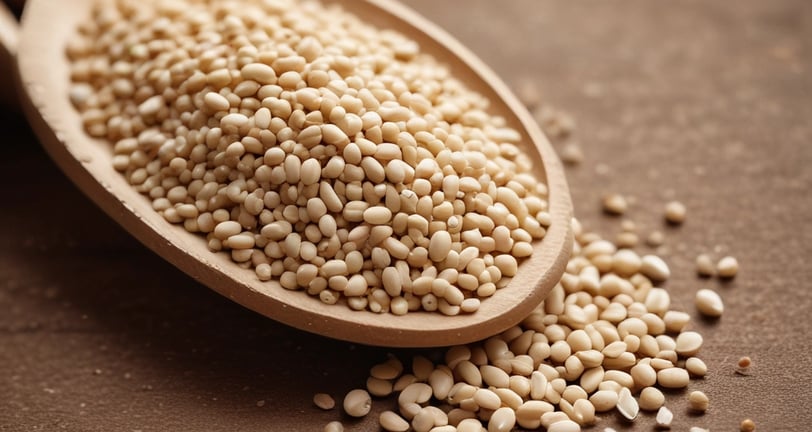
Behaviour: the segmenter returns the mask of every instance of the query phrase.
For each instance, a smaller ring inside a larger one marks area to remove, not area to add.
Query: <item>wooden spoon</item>
[[[89,19],[92,0],[53,1],[33,0],[27,3],[22,22],[18,60],[25,112],[47,151],[70,179],[99,206],[141,242],[195,279],[227,297],[259,313],[297,328],[335,338],[374,345],[409,347],[450,345],[471,342],[496,334],[518,323],[538,306],[562,275],[571,247],[571,202],[562,167],[551,146],[527,112],[498,77],[469,51],[445,32],[407,8],[389,0],[366,0],[361,8],[356,0],[337,1],[363,18],[382,28],[394,29],[415,39],[424,50],[447,64],[454,75],[492,101],[492,111],[505,117],[510,125],[521,132],[539,176],[547,182],[552,223],[544,239],[535,243],[535,253],[521,264],[519,273],[507,286],[483,301],[480,310],[473,314],[450,317],[436,313],[416,312],[401,316],[354,311],[343,305],[326,305],[317,298],[282,288],[276,281],[258,282],[254,272],[234,265],[227,253],[210,253],[202,236],[188,233],[181,226],[170,224],[151,208],[148,198],[138,193],[111,165],[112,146],[109,142],[93,139],[84,133],[78,113],[69,102],[69,65],[64,53],[66,41],[72,37],[79,22]],[[133,268],[133,277],[148,269]],[[55,217],[71,209],[55,209]]]
[[[14,73],[14,58],[17,48],[19,27],[16,19],[5,3],[0,2],[0,77],[3,85],[0,85],[0,104],[5,108],[15,110],[18,108],[17,97],[15,90],[15,86],[12,85]]]

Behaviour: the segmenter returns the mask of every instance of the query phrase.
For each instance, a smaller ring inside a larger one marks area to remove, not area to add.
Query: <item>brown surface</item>
[[[706,341],[702,354],[712,371],[706,380],[690,384],[711,396],[711,408],[704,417],[685,413],[686,392],[669,393],[667,403],[676,414],[674,430],[683,431],[693,424],[732,432],[743,417],[753,417],[760,431],[807,431],[812,385],[810,332],[812,220],[812,156],[811,49],[812,9],[805,0],[670,3],[641,1],[542,2],[531,0],[506,2],[413,0],[409,3],[460,38],[511,84],[526,76],[535,77],[549,100],[575,114],[579,122],[577,134],[588,156],[585,164],[568,172],[578,216],[588,225],[609,236],[619,230],[617,221],[598,215],[598,197],[616,190],[638,198],[629,215],[646,229],[665,229],[673,279],[667,284],[676,305],[694,314],[691,299],[696,288],[718,288],[726,302],[726,313],[718,322],[696,321]],[[0,348],[0,430],[143,431],[218,431],[317,430],[340,414],[320,411],[310,405],[311,394],[324,390],[336,395],[363,383],[368,366],[383,357],[386,350],[346,344],[295,331],[254,314],[195,283],[139,245],[68,184],[16,118],[3,115],[4,153],[0,165]],[[742,269],[738,278],[727,284],[693,277],[693,256],[716,249],[738,256]],[[683,228],[661,227],[661,205],[672,196],[684,201],[691,211]],[[608,413],[592,431],[611,425],[619,430],[652,430],[653,417],[644,415],[630,426]],[[733,375],[734,362],[746,353],[756,362],[752,376]],[[351,430],[375,430],[373,417],[359,423],[346,421]],[[388,400],[375,403],[376,411],[392,405]]]
[[[543,241],[534,243],[534,255],[520,264],[519,272],[505,289],[500,289],[474,314],[463,314],[450,318],[438,313],[397,315],[355,311],[344,305],[326,305],[316,297],[285,289],[276,280],[261,282],[253,271],[236,266],[228,254],[211,254],[203,236],[188,233],[181,225],[168,224],[152,207],[152,201],[138,192],[113,167],[110,143],[90,138],[84,131],[80,117],[67,98],[50,98],[54,94],[68,94],[70,70],[62,48],[78,24],[89,15],[93,0],[54,3],[49,0],[30,0],[21,25],[18,61],[26,96],[24,110],[43,145],[75,185],[136,238],[180,269],[225,296],[279,322],[334,338],[372,345],[408,347],[444,346],[472,342],[514,326],[539,305],[563,274],[571,244],[572,207],[562,166],[553,149],[525,108],[514,98],[499,99],[499,95],[509,94],[504,83],[454,40],[418,15],[390,3],[367,4],[366,18],[404,33],[418,28],[424,31],[417,40],[426,52],[444,60],[469,87],[492,100],[492,108],[522,133],[538,175],[545,180],[549,191],[549,211],[552,223]]]

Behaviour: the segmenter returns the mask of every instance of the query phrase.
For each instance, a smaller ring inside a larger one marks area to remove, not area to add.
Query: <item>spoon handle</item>
[[[0,106],[8,110],[19,111],[19,106],[18,99],[13,77],[18,38],[19,23],[5,2],[1,2],[0,7],[0,78],[3,85],[0,85]],[[16,2],[16,5],[22,6],[21,2]]]

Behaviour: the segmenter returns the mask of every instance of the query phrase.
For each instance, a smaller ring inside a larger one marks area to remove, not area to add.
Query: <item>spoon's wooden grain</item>
[[[571,246],[571,202],[562,167],[551,146],[525,109],[496,75],[461,44],[437,27],[407,8],[389,0],[339,1],[349,10],[381,27],[391,28],[408,35],[419,43],[422,49],[445,62],[460,81],[492,100],[492,111],[505,117],[510,125],[521,132],[538,174],[548,185],[552,224],[543,241],[536,242],[533,256],[521,263],[519,273],[507,286],[482,303],[480,310],[474,314],[449,317],[434,313],[417,312],[401,316],[354,311],[343,305],[325,305],[318,298],[283,289],[276,281],[259,282],[253,271],[240,268],[231,261],[227,253],[210,253],[202,236],[189,233],[180,226],[170,224],[151,208],[149,199],[135,191],[111,165],[112,145],[84,134],[79,116],[69,102],[69,67],[64,50],[78,23],[89,18],[92,0],[32,0],[27,3],[22,22],[18,59],[19,74],[25,112],[47,151],[70,179],[101,208],[144,244],[198,281],[227,297],[257,312],[297,328],[331,337],[373,345],[398,346],[439,346],[471,342],[497,333],[519,322],[541,302],[563,273]],[[132,268],[132,278],[150,269]],[[55,216],[71,209],[54,209]]]

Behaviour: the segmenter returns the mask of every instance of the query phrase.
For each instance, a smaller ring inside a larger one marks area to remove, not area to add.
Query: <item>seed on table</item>
[[[607,213],[614,215],[621,215],[625,213],[628,208],[628,204],[626,200],[622,195],[616,193],[612,193],[604,196],[602,200],[603,209]]]
[[[327,423],[322,431],[327,432],[344,432],[344,427],[342,423],[338,421],[332,421],[328,423]]]
[[[753,420],[749,419],[746,419],[741,422],[740,427],[740,431],[743,432],[752,432],[756,430],[756,426]]]
[[[405,432],[409,430],[410,426],[408,422],[400,416],[394,412],[388,410],[381,413],[379,419],[379,423],[382,428],[387,431],[392,432]]]
[[[646,387],[641,392],[639,398],[639,407],[644,410],[651,411],[657,410],[662,407],[665,401],[665,396],[660,390],[655,387]]]
[[[687,386],[689,382],[689,373],[684,369],[673,367],[658,370],[657,376],[658,384],[665,388],[683,388]]]
[[[594,405],[596,412],[605,412],[610,410],[616,407],[618,400],[618,393],[614,391],[610,390],[598,390],[589,397],[589,401]]]
[[[670,277],[670,270],[667,264],[660,258],[654,255],[646,255],[642,257],[640,271],[644,275],[655,281],[664,281]]]
[[[695,305],[700,313],[708,317],[720,317],[724,310],[724,305],[721,298],[716,292],[709,289],[699,289],[695,296]]]
[[[572,165],[577,165],[583,162],[584,158],[584,153],[580,145],[576,142],[567,142],[561,149],[560,155],[562,160],[565,164]]]
[[[738,360],[737,365],[740,368],[745,369],[750,367],[752,363],[752,362],[751,358],[747,356],[743,356]]]
[[[665,217],[666,221],[672,224],[682,224],[685,220],[687,211],[685,205],[678,201],[671,201],[666,204],[665,209]]]
[[[698,377],[704,377],[707,373],[708,369],[705,363],[700,359],[696,357],[691,357],[686,360],[685,365],[686,370],[692,375]]]
[[[664,244],[665,240],[665,236],[661,231],[655,230],[650,233],[646,238],[646,242],[649,246],[654,247],[658,247]]]
[[[344,412],[353,417],[362,417],[368,414],[371,409],[372,402],[369,394],[366,390],[360,389],[356,389],[350,391],[345,397],[343,403]]]
[[[695,427],[691,427],[688,432],[709,432],[709,430],[704,428],[693,426]]]
[[[725,256],[717,262],[716,270],[719,277],[728,279],[736,277],[739,267],[738,262],[736,258],[731,256]]]
[[[703,392],[699,391],[694,391],[689,394],[689,406],[692,411],[704,413],[708,409],[709,405],[709,399]]]
[[[659,408],[659,409],[656,415],[656,422],[658,427],[669,429],[671,425],[673,420],[673,414],[667,407],[663,406]]]
[[[691,331],[687,331],[679,334],[676,339],[676,350],[677,354],[686,357],[695,355],[700,349],[703,342],[703,338],[699,333]]]
[[[710,277],[714,275],[716,271],[716,267],[713,261],[709,255],[701,254],[696,257],[696,267],[698,275],[704,277]]]
[[[316,393],[313,398],[313,403],[319,408],[325,410],[332,410],[335,406],[335,402],[333,398],[329,394],[323,393]]]

